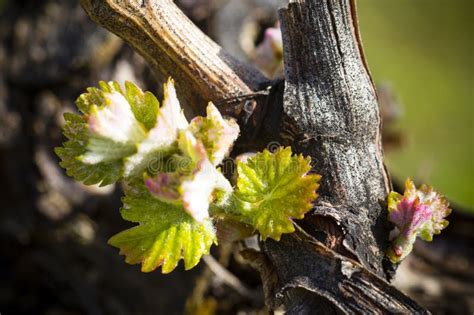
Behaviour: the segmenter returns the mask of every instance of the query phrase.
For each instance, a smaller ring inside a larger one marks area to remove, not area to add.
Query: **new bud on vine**
[[[283,70],[283,47],[282,34],[279,26],[268,28],[265,31],[263,41],[258,45],[256,49],[256,53],[255,62],[258,68],[266,75],[270,78],[274,78],[281,74]]]
[[[403,195],[393,192],[389,194],[388,201],[389,221],[395,225],[396,229],[393,234],[392,243],[388,250],[387,254],[392,262],[398,262],[402,260],[412,251],[414,243],[418,237],[426,241],[431,241],[434,235],[439,233],[448,225],[448,221],[444,218],[449,215],[451,211],[447,202],[443,196],[433,190],[432,186],[422,185],[418,190],[410,179],[405,180],[405,191]]]

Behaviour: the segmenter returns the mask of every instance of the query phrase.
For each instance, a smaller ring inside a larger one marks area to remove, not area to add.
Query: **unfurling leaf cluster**
[[[422,185],[418,190],[410,179],[405,180],[405,190],[403,196],[396,192],[390,192],[388,200],[389,221],[395,225],[395,229],[392,233],[392,237],[391,244],[386,254],[393,263],[398,262],[404,259],[412,250],[417,237],[427,241],[432,241],[433,236],[440,233],[449,223],[445,218],[450,214],[451,210],[445,198],[434,190],[431,186]]]
[[[161,266],[163,273],[171,272],[183,258],[185,269],[193,268],[204,254],[208,254],[212,244],[217,244],[216,222],[230,222],[259,232],[263,239],[269,237],[279,241],[282,234],[294,232],[292,218],[299,219],[312,208],[320,175],[310,174],[310,159],[292,155],[291,148],[280,148],[273,153],[266,150],[247,158],[236,158],[237,170],[235,186],[224,176],[219,166],[230,151],[239,134],[239,128],[235,120],[223,118],[218,110],[212,103],[208,103],[206,117],[197,116],[188,122],[183,113],[176,94],[173,82],[170,78],[164,86],[164,98],[161,105],[152,93],[143,91],[130,82],[125,83],[125,89],[115,82],[101,82],[99,88],[90,88],[78,98],[76,103],[81,114],[65,114],[64,134],[68,140],[56,151],[67,174],[84,183],[106,185],[121,181],[125,192],[121,214],[123,219],[139,224],[112,237],[108,243],[119,248],[129,264],[141,263],[143,272],[149,272]]]

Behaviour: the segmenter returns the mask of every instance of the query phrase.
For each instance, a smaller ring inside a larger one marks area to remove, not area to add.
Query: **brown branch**
[[[183,103],[194,109],[197,113],[201,113],[208,101],[216,102],[228,98],[251,93],[259,88],[260,84],[267,81],[259,72],[250,66],[239,62],[225,52],[192,23],[171,0],[81,0],[82,6],[92,19],[117,35],[133,46],[151,65],[158,80],[162,82],[170,75],[176,80],[178,92]]]
[[[260,271],[266,292],[267,305],[273,309],[277,308],[280,300],[285,304],[286,314],[325,314],[329,313],[358,314],[385,314],[389,313],[404,314],[427,314],[426,310],[382,279],[369,271],[357,262],[334,252],[304,232],[298,231],[277,242],[270,240],[263,244],[264,256],[250,250],[243,251],[243,255]],[[303,268],[305,273],[301,274]]]

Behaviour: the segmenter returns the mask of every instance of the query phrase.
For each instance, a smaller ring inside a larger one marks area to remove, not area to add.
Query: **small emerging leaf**
[[[79,157],[84,163],[93,164],[117,160],[132,154],[135,152],[135,144],[141,141],[145,136],[145,130],[142,124],[137,121],[131,109],[129,104],[123,95],[117,92],[111,93],[104,93],[104,104],[98,105],[91,105],[89,109],[88,124],[90,137],[87,144],[87,151],[84,155]]]
[[[157,118],[155,117],[156,122],[153,128],[149,131],[145,140],[138,144],[138,152],[125,160],[125,176],[137,176],[144,172],[152,164],[170,154],[175,150],[175,145],[177,140],[178,130],[187,129],[188,123],[184,115],[178,100],[174,86],[174,81],[170,78],[164,86],[164,98],[162,106],[159,109]]]
[[[86,184],[97,184],[106,185],[114,182],[123,177],[142,176],[143,172],[159,164],[176,150],[177,131],[188,127],[188,123],[183,114],[176,95],[173,82],[170,78],[164,86],[165,97],[161,109],[157,99],[149,92],[144,92],[132,83],[126,82],[125,93],[116,82],[99,82],[100,88],[88,88],[86,93],[82,94],[75,103],[84,116],[69,114],[65,115],[66,123],[63,129],[65,136],[69,139],[62,148],[57,148],[56,152],[62,160],[61,166],[67,169],[67,174]]]
[[[99,183],[103,186],[118,181],[123,175],[123,159],[135,154],[138,144],[145,139],[147,132],[147,126],[156,118],[158,105],[156,98],[150,93],[144,93],[130,82],[126,83],[125,94],[116,82],[99,82],[100,88],[90,88],[77,99],[76,104],[83,115],[65,114],[65,124],[63,128],[64,134],[68,139],[62,147],[56,148],[56,152],[63,162],[59,164],[67,170],[67,174],[86,184],[94,184]]]
[[[422,185],[418,190],[410,179],[405,180],[405,191],[403,196],[395,192],[390,193],[388,199],[389,221],[395,224],[396,228],[394,232],[392,244],[386,253],[393,263],[398,262],[404,259],[411,251],[416,240],[417,236],[426,241],[431,241],[434,234],[438,234],[448,225],[448,221],[444,218],[449,215],[451,211],[447,202],[443,196],[434,191],[432,186]]]
[[[114,183],[120,179],[122,174],[122,164],[120,160],[108,161],[95,164],[88,164],[80,160],[80,157],[85,155],[88,152],[84,144],[89,142],[90,137],[88,133],[88,125],[84,117],[76,114],[67,113],[64,115],[65,121],[63,128],[63,133],[69,140],[64,143],[62,147],[55,148],[55,152],[61,159],[60,166],[66,169],[68,175],[85,184],[90,185],[100,183],[100,187]]]
[[[175,203],[181,201],[184,208],[196,221],[201,222],[210,217],[208,211],[210,202],[223,203],[233,190],[228,180],[214,167],[209,160],[204,146],[201,141],[197,140],[190,131],[181,131],[178,140],[178,145],[183,155],[180,159],[181,165],[174,173],[159,173],[154,178],[145,178],[145,183],[152,195],[163,201]]]
[[[226,119],[223,118],[217,108],[210,102],[207,107],[207,117],[197,117],[192,120],[190,124],[190,129],[197,138],[202,141],[212,164],[216,165],[220,164],[231,149],[232,146],[239,134],[239,126],[235,121]]]
[[[266,29],[264,35],[263,41],[257,46],[256,51],[256,55],[255,62],[257,66],[264,74],[270,78],[274,78],[279,76],[282,74],[284,66],[283,59],[283,47],[282,34],[279,25],[275,27],[271,27]]]
[[[203,255],[208,254],[212,243],[217,244],[217,240],[214,227],[209,219],[199,223],[186,213],[182,207],[165,203],[151,196],[145,187],[141,186],[129,190],[123,199],[124,205],[121,211],[122,217],[128,221],[139,223],[139,225],[114,235],[108,243],[120,249],[120,254],[126,255],[126,262],[132,264],[142,263],[142,272],[150,272],[161,266],[163,273],[169,273],[175,269],[179,261],[183,258],[186,271],[197,265]]]
[[[97,137],[102,137],[120,143],[134,143],[139,142],[144,138],[145,132],[142,124],[136,119],[126,98],[120,92],[115,92],[111,93],[104,93],[104,103],[96,105],[94,104],[89,107],[89,111],[88,120],[90,132]]]
[[[138,87],[134,84],[127,81],[125,84],[125,95],[127,100],[130,104],[132,110],[137,120],[145,126],[148,131],[155,126],[159,107],[159,103],[155,96],[150,92],[144,92]]]
[[[305,213],[311,209],[312,203],[317,197],[316,191],[319,186],[320,175],[307,173],[311,170],[310,158],[305,158],[301,155],[292,156],[291,148],[278,148],[274,154],[266,150],[246,159],[246,161],[237,163],[238,174],[237,187],[234,197],[235,205],[243,222],[255,226],[264,240],[268,237],[279,240],[282,234],[295,232],[291,218],[299,219],[303,218]]]

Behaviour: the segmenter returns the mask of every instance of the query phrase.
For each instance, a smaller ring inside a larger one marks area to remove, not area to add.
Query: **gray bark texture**
[[[202,112],[206,102],[193,103],[201,99],[214,100],[226,114],[233,114],[241,122],[242,136],[235,152],[263,148],[271,141],[292,146],[293,151],[312,157],[314,171],[322,175],[321,188],[313,210],[297,223],[297,232],[284,236],[280,242],[269,240],[261,243],[261,252],[246,250],[243,254],[261,273],[267,304],[273,310],[283,305],[289,314],[345,314],[426,313],[428,312],[388,283],[396,268],[384,258],[390,227],[387,221],[386,199],[391,186],[389,176],[384,166],[381,142],[381,122],[376,92],[364,59],[359,36],[354,0],[290,0],[288,7],[279,11],[283,35],[285,62],[285,81],[271,83],[269,90],[258,91],[268,83],[249,66],[238,64],[207,37],[191,25],[169,0],[155,1],[81,0],[84,8],[93,19],[126,40],[149,61],[161,81],[170,73],[178,79],[178,95],[182,90],[195,112]]]
[[[280,19],[283,36],[285,63],[285,78],[282,108],[279,113],[279,137],[275,139],[285,145],[291,145],[295,151],[312,157],[314,171],[322,175],[318,198],[314,206],[313,212],[297,223],[302,229],[292,235],[287,235],[279,242],[269,240],[262,244],[264,259],[257,264],[262,269],[263,281],[267,283],[267,302],[274,308],[282,302],[289,314],[332,313],[422,313],[427,312],[384,281],[391,278],[394,268],[384,256],[390,228],[387,221],[386,201],[390,186],[389,176],[384,166],[381,142],[381,122],[376,92],[364,59],[359,37],[354,2],[347,0],[291,0],[287,9],[280,10]],[[267,131],[275,130],[273,125]]]

